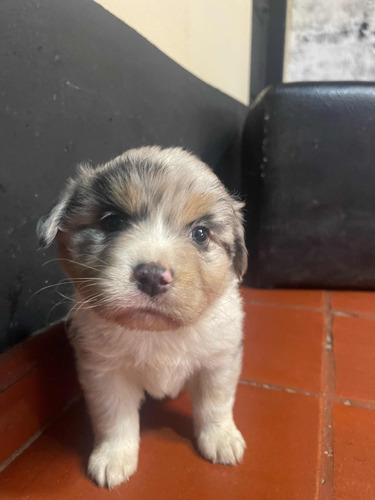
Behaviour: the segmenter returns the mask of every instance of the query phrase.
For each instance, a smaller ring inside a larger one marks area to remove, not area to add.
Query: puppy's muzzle
[[[172,274],[169,270],[154,263],[142,263],[135,268],[133,274],[138,287],[142,292],[152,297],[159,294],[165,293],[169,289],[173,279]]]

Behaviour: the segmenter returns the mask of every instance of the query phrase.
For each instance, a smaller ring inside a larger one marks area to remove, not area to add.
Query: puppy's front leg
[[[95,434],[95,446],[89,459],[88,470],[89,475],[101,486],[112,488],[128,479],[136,470],[138,461],[139,439],[139,406],[143,396],[143,391],[132,377],[120,371],[108,371],[101,373],[79,369],[80,380],[84,390]]]
[[[236,389],[240,373],[242,353],[238,351],[234,356],[230,356],[222,366],[212,369],[204,368],[196,374],[191,383],[191,389],[193,405],[195,432],[199,449],[203,457],[215,463],[233,465],[241,461],[246,444],[234,422],[232,413]]]

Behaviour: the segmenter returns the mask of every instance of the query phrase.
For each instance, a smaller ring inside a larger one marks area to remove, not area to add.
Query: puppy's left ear
[[[239,201],[235,199],[232,199],[233,208],[234,212],[234,249],[233,266],[236,274],[239,280],[241,281],[247,269],[248,263],[248,255],[245,243],[244,232],[244,224],[243,211],[244,203]]]

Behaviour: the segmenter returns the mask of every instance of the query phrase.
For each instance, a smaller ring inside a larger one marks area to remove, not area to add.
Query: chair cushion
[[[243,133],[243,153],[242,158],[243,184],[248,203],[247,224],[247,241],[250,254],[248,280],[251,285],[265,288],[282,287],[375,288],[375,83],[327,83],[308,83],[286,84],[265,89],[250,109]]]

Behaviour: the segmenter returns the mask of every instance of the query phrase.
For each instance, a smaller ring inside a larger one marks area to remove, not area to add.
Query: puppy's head
[[[247,261],[241,212],[242,204],[230,196],[222,184],[211,170],[194,156],[181,149],[161,149],[157,147],[146,147],[128,151],[106,164],[95,169],[85,166],[80,167],[76,178],[70,180],[61,197],[49,213],[38,222],[38,231],[41,247],[48,247],[56,237],[61,265],[74,285],[83,308],[92,308],[99,314],[130,329],[153,330],[168,330],[191,324],[220,296],[230,280],[241,279],[246,269]]]

